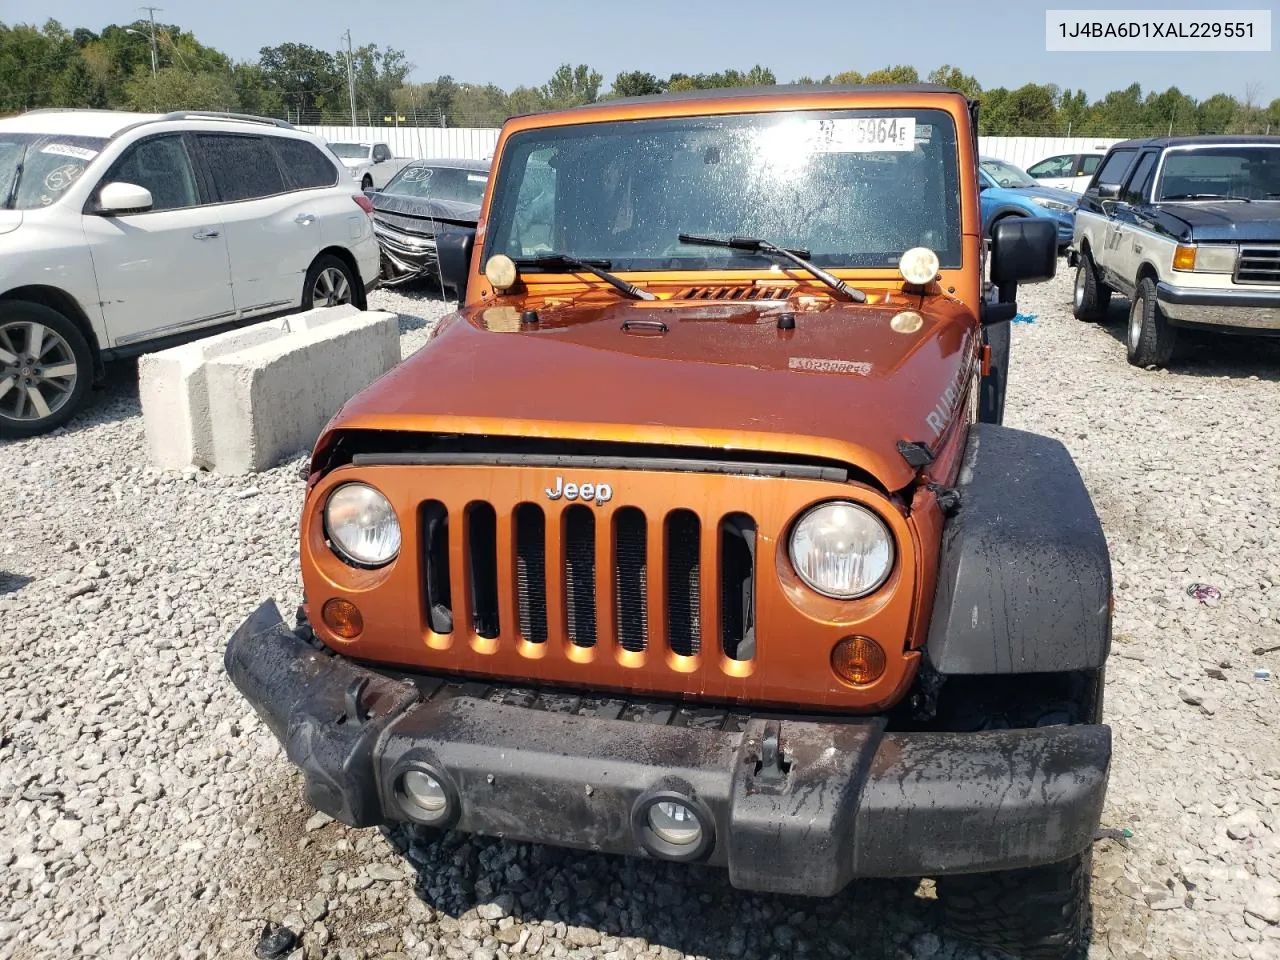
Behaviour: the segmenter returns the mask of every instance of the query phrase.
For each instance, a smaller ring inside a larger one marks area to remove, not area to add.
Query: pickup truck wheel
[[[0,437],[15,438],[30,437],[53,430],[70,419],[83,402],[91,383],[93,367],[92,353],[84,335],[73,322],[53,309],[31,302],[9,300],[0,302]]]
[[[354,302],[356,294],[357,281],[349,265],[337,257],[330,255],[324,255],[317,258],[312,264],[305,277],[302,304],[302,310],[309,310],[314,307],[335,306]]]
[[[1168,323],[1158,302],[1155,282],[1148,277],[1139,282],[1131,303],[1126,340],[1128,362],[1133,365],[1143,367],[1166,365],[1172,357],[1175,348],[1177,331]]]
[[[1073,293],[1073,314],[1079,320],[1087,322],[1096,322],[1104,318],[1110,303],[1112,291],[1099,280],[1096,266],[1090,253],[1086,250],[1079,257]]]
[[[959,936],[1025,960],[1082,960],[1087,956],[1090,913],[1090,850],[1049,866],[982,874],[937,878],[936,889],[948,926]]]

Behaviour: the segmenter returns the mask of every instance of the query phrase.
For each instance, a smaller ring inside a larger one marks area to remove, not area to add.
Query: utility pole
[[[356,110],[356,101],[354,71],[354,65],[351,36],[349,28],[345,34],[347,45],[347,66],[351,121],[352,128],[357,127]]]
[[[154,16],[155,12],[164,10],[162,8],[151,6],[143,6],[138,9],[147,11],[149,15],[150,30],[149,31],[150,43],[151,65],[153,76],[156,76],[158,69],[158,61],[155,28],[155,20]]]

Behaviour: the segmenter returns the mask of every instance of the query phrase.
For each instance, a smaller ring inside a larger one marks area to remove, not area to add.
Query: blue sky
[[[1033,81],[1084,89],[1091,99],[1136,81],[1160,91],[1173,84],[1198,99],[1219,91],[1243,97],[1247,84],[1258,83],[1263,104],[1280,96],[1280,45],[1268,53],[1046,53],[1044,33],[1044,9],[1118,7],[1115,3],[1007,0],[900,0],[872,3],[855,0],[807,0],[787,5],[764,0],[552,0],[260,0],[150,0],[163,7],[156,19],[178,24],[238,59],[256,59],[258,48],[291,40],[336,50],[341,32],[350,27],[354,42],[402,48],[416,67],[413,80],[429,80],[446,73],[461,81],[496,83],[505,88],[542,83],[561,62],[588,63],[611,81],[618,71],[638,69],[665,76],[674,71],[697,73],[764,63],[783,81],[855,69],[864,72],[893,63],[911,63],[924,75],[940,63],[951,63],[978,77],[984,87],[1014,86]],[[127,0],[3,0],[0,20],[38,23],[51,16],[68,25],[98,29],[110,22],[126,22],[142,14]],[[1266,9],[1274,0],[1200,0],[1194,5],[1168,0],[1149,8]]]

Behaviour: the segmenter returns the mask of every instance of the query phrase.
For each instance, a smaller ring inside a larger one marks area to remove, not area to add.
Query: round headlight
[[[808,586],[819,593],[837,599],[854,599],[871,593],[883,584],[892,570],[895,555],[892,536],[883,522],[866,508],[851,502],[835,501],[819,505],[806,512],[795,525],[790,542],[790,559],[797,573]]]
[[[932,281],[938,273],[939,267],[939,261],[937,255],[931,249],[924,247],[917,247],[906,251],[900,259],[899,269],[904,279],[913,284],[923,285]]]
[[[397,556],[401,542],[400,526],[392,505],[379,491],[366,484],[352,482],[339,487],[329,496],[324,515],[326,533],[335,551],[344,559],[360,566],[373,567],[385,566]]]

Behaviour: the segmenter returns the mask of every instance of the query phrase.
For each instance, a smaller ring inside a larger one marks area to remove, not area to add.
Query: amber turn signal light
[[[1196,261],[1196,249],[1194,246],[1182,245],[1176,245],[1173,260],[1173,266],[1174,270],[1190,271],[1195,269]]]
[[[849,637],[838,642],[833,649],[831,661],[833,670],[839,679],[846,683],[854,685],[865,685],[873,683],[883,675],[886,664],[885,654],[879,645],[872,640],[864,637]]]
[[[347,599],[335,598],[326,602],[322,611],[322,620],[329,628],[341,638],[350,640],[355,638],[363,631],[363,619],[359,609]]]

